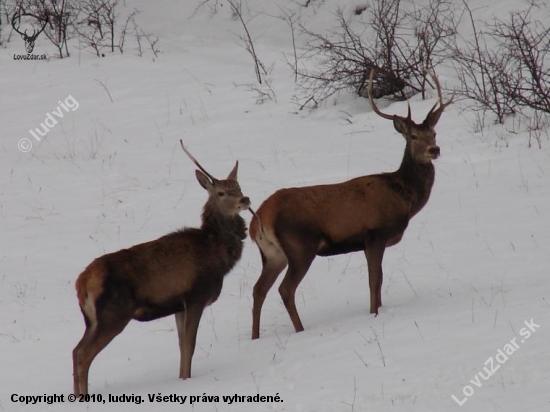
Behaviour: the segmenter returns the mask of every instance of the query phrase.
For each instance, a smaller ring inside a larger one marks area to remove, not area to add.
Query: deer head
[[[29,55],[34,50],[35,41],[39,34],[44,30],[46,26],[49,21],[48,15],[44,13],[44,17],[40,17],[32,14],[19,12],[14,14],[12,18],[12,26],[17,33],[19,33],[25,42],[26,51]],[[41,24],[41,28],[37,30],[33,29],[33,34],[28,36],[27,32],[27,28],[24,32],[19,31],[19,25],[16,26],[16,19],[20,20],[22,16],[29,16],[33,17],[38,20]]]
[[[207,172],[194,157],[185,147],[181,139],[180,141],[181,147],[187,155],[195,164],[200,170],[195,171],[196,177],[199,183],[208,193],[211,199],[216,205],[222,215],[229,216],[235,216],[240,212],[250,208],[250,199],[243,195],[239,184],[237,180],[238,166],[238,160],[234,167],[225,180],[221,180],[217,179]]]
[[[441,115],[446,107],[452,103],[454,95],[445,103],[443,101],[441,88],[438,80],[436,76],[430,73],[429,74],[435,84],[439,98],[427,115],[424,121],[420,124],[415,123],[411,117],[411,109],[409,103],[407,117],[403,117],[398,115],[391,115],[381,112],[376,105],[373,98],[373,85],[374,69],[370,74],[368,93],[371,105],[375,113],[382,117],[393,121],[394,127],[407,140],[407,145],[410,149],[410,153],[415,160],[421,163],[427,163],[439,157],[440,153],[440,149],[436,142],[436,133],[434,129]]]

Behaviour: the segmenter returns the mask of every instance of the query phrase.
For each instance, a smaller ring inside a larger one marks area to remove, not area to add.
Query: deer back
[[[268,198],[260,207],[257,212],[268,238],[275,244],[277,237],[290,230],[303,234],[307,233],[325,243],[338,244],[343,243],[355,245],[354,250],[363,250],[366,232],[393,226],[403,228],[409,219],[411,208],[406,191],[400,183],[383,175],[373,175],[356,178],[340,184],[309,186],[310,187],[281,189]],[[258,226],[257,219],[252,219],[250,230],[253,241],[258,238]]]

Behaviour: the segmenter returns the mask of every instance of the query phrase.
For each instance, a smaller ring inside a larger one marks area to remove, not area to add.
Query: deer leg
[[[272,250],[265,253],[260,249],[263,267],[261,274],[253,289],[253,314],[252,339],[258,339],[260,334],[260,326],[261,310],[267,294],[273,285],[278,276],[287,265],[287,260],[285,255],[279,250]]]
[[[314,250],[310,252],[303,250],[288,256],[289,266],[284,278],[279,288],[279,292],[292,322],[296,332],[300,332],[304,330],[303,326],[297,311],[295,303],[295,293],[298,286],[307,272],[316,255]]]
[[[203,304],[194,303],[192,304],[187,304],[184,311],[176,313],[175,316],[178,333],[180,350],[180,369],[179,378],[186,379],[191,377],[191,369],[192,357],[194,353],[198,328],[204,308]]]
[[[87,372],[85,377],[83,375],[81,380],[81,374],[79,370],[79,355],[86,344],[88,342],[92,339],[93,331],[91,326],[87,326],[84,334],[82,338],[74,349],[72,353],[73,363],[73,392],[76,396],[87,393]],[[84,384],[84,390],[81,390],[80,384],[82,380]]]
[[[382,301],[381,294],[383,279],[383,272],[381,272],[380,280],[378,286],[377,296],[378,308],[382,306]]]
[[[86,330],[82,338],[73,351],[73,363],[74,395],[88,394],[88,377],[90,365],[95,358],[116,336],[122,332],[131,319],[131,313],[120,314],[115,312],[114,314],[97,320],[88,318]]]
[[[385,241],[375,240],[366,244],[365,254],[367,259],[369,278],[370,300],[370,313],[373,314],[378,315],[378,308],[382,306],[381,297],[381,291],[383,279],[382,262],[385,250]]]

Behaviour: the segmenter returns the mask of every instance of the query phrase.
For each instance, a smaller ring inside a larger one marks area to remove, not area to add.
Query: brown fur
[[[201,229],[188,228],[166,235],[158,239],[105,255],[94,260],[80,275],[75,284],[79,303],[86,325],[84,336],[73,351],[74,394],[86,394],[88,389],[88,370],[95,356],[117,335],[123,330],[130,320],[147,321],[175,314],[180,346],[180,378],[189,378],[198,325],[204,308],[215,301],[221,292],[224,277],[234,266],[241,257],[246,230],[244,220],[239,216],[239,212],[249,207],[251,201],[243,195],[236,179],[237,164],[226,180],[211,180],[201,172],[197,171],[197,179],[210,195],[204,207]]]
[[[75,286],[80,307],[84,307],[88,296],[94,301],[100,296],[103,290],[103,284],[106,273],[103,267],[101,259],[96,259],[87,267],[77,279]]]
[[[431,161],[439,156],[439,148],[436,144],[434,128],[443,110],[452,100],[444,104],[441,98],[441,90],[435,77],[440,106],[436,111],[434,106],[422,124],[417,124],[409,117],[392,116],[381,113],[371,100],[376,113],[393,121],[395,129],[405,137],[406,143],[402,163],[397,171],[360,177],[338,184],[282,189],[270,196],[258,209],[257,215],[261,222],[262,232],[257,218],[252,219],[250,227],[251,238],[257,243],[262,258],[263,270],[254,288],[252,339],[259,338],[261,309],[266,295],[279,275],[288,264],[288,269],[280,286],[279,291],[296,331],[303,331],[303,326],[295,305],[295,291],[308,270],[315,256],[330,256],[363,250],[367,258],[371,304],[370,312],[376,314],[381,305],[382,261],[385,249],[398,243],[401,239],[410,219],[421,210],[428,201],[434,181],[435,171]]]

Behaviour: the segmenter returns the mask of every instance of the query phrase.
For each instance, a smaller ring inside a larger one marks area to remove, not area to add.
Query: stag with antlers
[[[398,171],[360,177],[338,184],[282,189],[276,192],[263,202],[251,222],[250,234],[260,251],[263,267],[261,274],[253,290],[253,317],[252,338],[257,339],[260,334],[260,321],[261,311],[266,295],[281,272],[288,266],[286,274],[279,288],[279,292],[296,331],[300,332],[304,329],[295,304],[295,292],[316,256],[328,256],[363,251],[366,255],[369,278],[370,296],[370,313],[377,314],[382,304],[381,294],[383,277],[382,264],[385,249],[396,244],[400,241],[409,222],[427,203],[434,182],[435,172],[432,161],[440,156],[440,148],[436,144],[436,133],[434,129],[441,115],[454,98],[444,103],[439,82],[435,75],[431,75],[438,92],[438,101],[431,109],[423,122],[417,125],[412,119],[409,105],[407,117],[383,113],[377,107],[372,96],[373,71],[369,83],[369,99],[375,113],[384,118],[392,121],[394,127],[405,139],[406,143],[402,161]]]

